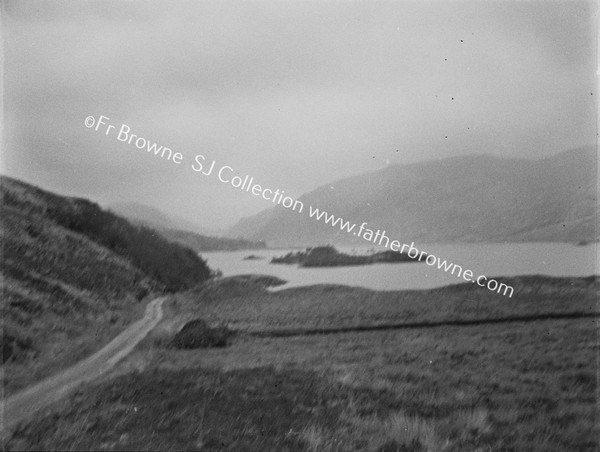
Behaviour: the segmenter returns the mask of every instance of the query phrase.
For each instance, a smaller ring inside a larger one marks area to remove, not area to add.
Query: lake
[[[349,285],[381,290],[416,289],[434,288],[465,281],[434,266],[429,266],[424,263],[377,264],[365,266],[310,268],[300,268],[290,265],[270,264],[271,257],[280,256],[294,250],[288,249],[268,249],[228,252],[218,252],[202,253],[211,268],[221,270],[224,276],[228,276],[251,273],[273,275],[289,282],[280,288],[327,283]],[[463,270],[470,269],[475,277],[482,275],[489,277],[528,275],[537,274],[551,276],[589,276],[598,273],[598,243],[593,243],[581,246],[567,243],[523,243],[487,244],[415,244],[419,249],[461,266]],[[348,247],[339,246],[339,250],[348,253],[365,253],[370,248]],[[248,254],[263,257],[259,260],[243,260]]]

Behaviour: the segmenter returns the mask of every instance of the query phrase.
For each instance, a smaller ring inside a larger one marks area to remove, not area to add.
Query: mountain
[[[140,224],[154,228],[164,229],[185,230],[203,234],[216,235],[219,231],[205,228],[195,223],[179,217],[168,215],[156,208],[144,204],[132,202],[125,202],[123,203],[114,203],[109,205],[108,209],[117,214],[126,218],[135,223]]]
[[[212,232],[184,219],[168,215],[157,209],[140,203],[116,203],[108,206],[109,210],[127,218],[133,223],[153,228],[169,241],[180,244],[197,252],[222,251],[227,251],[247,249],[259,249],[267,247],[265,242],[215,236],[217,231]],[[198,231],[207,231],[202,234]]]
[[[3,333],[2,337],[3,381],[6,391],[11,392],[79,359],[103,345],[143,312],[143,305],[140,301],[164,292],[188,288],[209,278],[211,273],[205,262],[193,251],[168,241],[152,230],[131,224],[126,220],[100,208],[97,204],[87,200],[60,196],[11,178],[0,176],[0,241],[2,245],[1,267]]]
[[[323,243],[355,243],[363,241],[346,232],[309,217],[309,205],[355,223],[368,222],[368,228],[385,230],[387,236],[406,242],[539,241],[576,241],[597,239],[597,156],[594,146],[564,152],[541,160],[509,159],[480,155],[449,158],[406,165],[392,165],[378,171],[347,178],[327,184],[298,198],[304,203],[304,211],[300,214],[279,206],[242,219],[229,231],[229,235],[268,241],[270,246],[311,245]]]

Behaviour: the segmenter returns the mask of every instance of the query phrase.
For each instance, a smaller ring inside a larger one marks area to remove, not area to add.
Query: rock
[[[228,338],[232,335],[232,331],[225,327],[212,328],[203,319],[195,319],[186,323],[183,327],[174,337],[173,342],[175,347],[181,349],[191,349],[207,347],[223,347],[228,345]]]

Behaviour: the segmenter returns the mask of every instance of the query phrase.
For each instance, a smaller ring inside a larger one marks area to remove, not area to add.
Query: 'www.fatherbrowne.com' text
[[[438,257],[422,250],[421,251],[414,246],[414,241],[410,244],[402,243],[397,240],[392,240],[386,235],[386,231],[368,229],[366,221],[359,225],[343,219],[320,209],[309,206],[309,214],[310,218],[321,221],[335,228],[338,227],[342,231],[350,233],[371,243],[388,248],[391,250],[406,254],[413,259],[423,260],[427,265],[432,266],[470,282],[475,283],[490,290],[507,296],[512,297],[514,291],[513,287],[499,282],[494,279],[489,279],[484,275],[474,277],[473,271],[469,269],[465,269],[461,266]]]

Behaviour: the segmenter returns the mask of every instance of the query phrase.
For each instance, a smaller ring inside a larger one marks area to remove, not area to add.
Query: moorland
[[[552,278],[539,276],[499,278],[515,287],[515,298],[509,299],[468,283],[431,290],[375,291],[353,287],[325,285],[269,291],[269,287],[283,282],[273,277],[251,275],[214,279],[172,296],[164,305],[165,316],[161,323],[111,374],[45,410],[17,429],[7,444],[10,449],[38,449],[294,451],[484,451],[595,451],[598,435],[596,405],[597,301],[599,282],[597,278]],[[179,348],[174,339],[183,326],[196,319],[233,332],[219,347]],[[360,325],[391,326],[387,329],[360,331]],[[348,328],[344,333],[330,332],[341,326]],[[282,330],[295,333],[287,336],[278,335]]]

